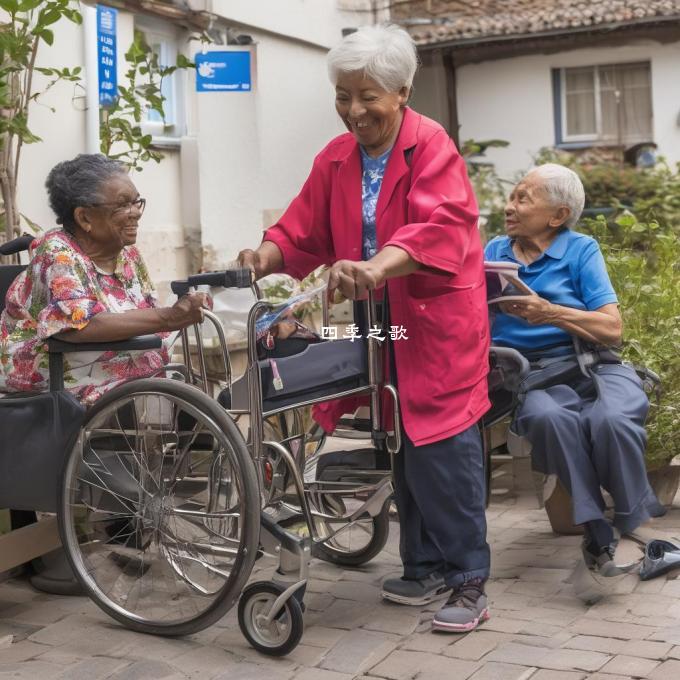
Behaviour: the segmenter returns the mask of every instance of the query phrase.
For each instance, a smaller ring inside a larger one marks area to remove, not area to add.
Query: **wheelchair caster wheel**
[[[293,650],[298,644],[302,636],[304,626],[302,609],[300,603],[293,593],[272,620],[268,621],[270,613],[275,602],[285,589],[277,583],[260,581],[253,583],[246,587],[241,595],[238,607],[238,619],[241,630],[246,639],[258,651],[269,656],[282,656]]]

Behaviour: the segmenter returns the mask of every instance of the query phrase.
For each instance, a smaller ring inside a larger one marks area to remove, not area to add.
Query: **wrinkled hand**
[[[197,323],[202,323],[204,318],[203,310],[212,308],[210,296],[206,293],[200,292],[193,292],[179,298],[169,310],[167,322],[170,330],[178,330]]]
[[[255,274],[255,278],[258,279],[262,277],[262,265],[259,253],[251,249],[246,249],[239,252],[237,259],[238,265],[243,268],[251,269]]]
[[[338,290],[345,298],[353,300],[362,299],[366,296],[367,292],[379,287],[384,281],[384,273],[377,267],[369,261],[360,261],[340,260],[331,267],[328,280],[328,288],[329,298],[333,300],[335,291]]]
[[[553,324],[557,317],[557,307],[553,304],[537,295],[528,295],[520,301],[513,301],[500,304],[501,310],[505,313],[514,315],[522,318],[532,325]]]

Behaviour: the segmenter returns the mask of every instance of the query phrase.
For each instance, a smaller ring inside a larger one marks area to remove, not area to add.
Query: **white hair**
[[[327,57],[328,72],[331,82],[336,85],[339,74],[361,71],[388,92],[398,92],[402,87],[411,88],[418,63],[416,46],[410,35],[403,29],[395,25],[365,26],[346,36],[339,45],[331,49]]]
[[[585,202],[585,192],[581,179],[574,171],[562,165],[551,163],[546,163],[531,170],[527,175],[538,175],[543,181],[543,188],[551,204],[557,207],[566,206],[570,211],[570,215],[564,223],[565,227],[572,228],[577,222],[583,210]]]

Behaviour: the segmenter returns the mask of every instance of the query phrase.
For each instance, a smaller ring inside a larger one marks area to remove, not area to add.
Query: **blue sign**
[[[97,43],[99,106],[105,107],[113,105],[117,97],[117,75],[116,32],[117,10],[97,4]]]
[[[201,92],[227,92],[231,91],[242,92],[248,92],[252,90],[251,73],[251,53],[247,51],[211,51],[204,54],[197,54],[195,59],[196,67],[196,91]]]

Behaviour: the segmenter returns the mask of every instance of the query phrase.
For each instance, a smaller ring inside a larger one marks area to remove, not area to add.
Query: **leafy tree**
[[[20,220],[21,216],[17,204],[17,179],[22,146],[42,140],[28,128],[29,105],[60,81],[79,81],[80,68],[36,68],[37,55],[41,44],[52,45],[54,40],[53,25],[63,19],[80,25],[82,18],[73,0],[0,0],[0,9],[6,13],[5,21],[0,21],[0,189],[4,206],[2,214],[4,236],[8,239],[21,233]],[[33,77],[36,70],[49,78],[47,84],[40,92],[35,90]],[[32,223],[24,216],[25,221],[33,227]]]
[[[164,103],[166,99],[162,93],[163,79],[167,78],[179,69],[193,68],[195,65],[183,55],[178,56],[175,65],[168,66],[160,64],[158,56],[147,43],[143,32],[135,31],[133,43],[124,56],[129,67],[125,75],[126,84],[118,86],[118,97],[112,107],[101,110],[100,136],[102,153],[125,162],[131,169],[140,170],[145,162],[151,160],[159,163],[163,156],[160,151],[152,147],[152,136],[143,132],[141,124],[147,110],[156,111],[165,123]]]

